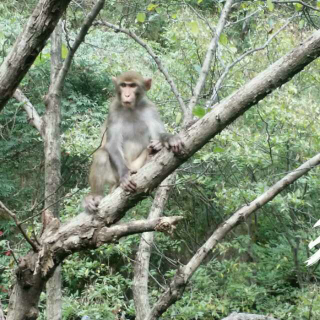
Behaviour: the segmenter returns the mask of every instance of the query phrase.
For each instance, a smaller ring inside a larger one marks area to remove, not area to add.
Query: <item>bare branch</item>
[[[22,227],[20,222],[18,220],[15,214],[11,211],[0,201],[0,208],[2,209],[13,219],[21,233],[28,243],[29,243],[32,248],[34,252],[38,252],[39,250],[39,249],[38,245],[33,242],[28,236]]]
[[[273,0],[272,2],[274,3],[281,4],[301,4],[303,6],[312,10],[320,12],[320,9],[319,9],[315,7],[310,5],[303,1],[295,0],[278,1]]]
[[[167,69],[166,68],[162,63],[162,62],[157,55],[153,52],[152,48],[148,45],[132,31],[119,27],[108,22],[102,21],[100,21],[97,23],[108,27],[118,32],[121,32],[126,34],[143,47],[149,54],[154,60],[158,66],[158,68],[163,74],[166,80],[169,84],[181,108],[184,115],[185,122],[187,122],[192,119],[191,118],[191,114],[187,108],[172,78],[169,74]]]
[[[264,50],[278,34],[282,31],[290,24],[292,20],[298,16],[300,15],[298,14],[297,14],[292,17],[276,32],[265,42],[265,44],[260,47],[253,49],[250,50],[246,52],[225,68],[225,70],[218,80],[213,89],[213,93],[211,97],[207,103],[205,104],[209,107],[213,105],[216,101],[218,95],[218,91],[220,90],[222,83],[229,72],[232,68],[246,57],[251,54],[258,51]]]
[[[16,100],[22,103],[23,103],[23,107],[26,112],[28,116],[28,122],[37,129],[42,137],[43,137],[43,133],[41,129],[43,121],[32,104],[19,88],[14,92],[13,96]]]
[[[176,301],[181,297],[187,282],[203,261],[216,245],[236,226],[247,219],[251,214],[259,209],[270,201],[288,186],[307,173],[312,169],[320,164],[320,153],[307,161],[297,169],[291,172],[275,184],[264,193],[247,205],[243,207],[236,212],[228,219],[218,227],[214,233],[210,237],[203,246],[198,249],[197,252],[185,266],[179,269],[169,287],[159,299],[152,309],[146,320],[156,319],[172,305]]]
[[[82,26],[80,31],[68,53],[67,57],[52,87],[49,91],[53,90],[53,92],[60,92],[64,83],[65,78],[68,72],[71,65],[72,60],[76,52],[80,45],[84,40],[86,35],[94,20],[97,16],[103,7],[106,0],[99,0],[95,5],[92,10],[88,15],[85,20]]]
[[[96,236],[97,238],[96,243],[98,247],[104,243],[108,243],[116,241],[122,237],[138,233],[154,231],[163,232],[172,232],[175,228],[176,224],[184,218],[181,216],[174,216],[170,217],[164,217],[147,220],[131,221],[127,223],[117,224],[110,227],[104,227],[98,232]]]
[[[199,78],[195,87],[193,95],[189,102],[188,109],[192,111],[192,110],[198,101],[201,92],[203,88],[210,68],[214,53],[215,53],[218,43],[220,37],[223,29],[226,23],[227,17],[231,9],[232,3],[233,5],[233,0],[227,0],[220,17],[216,30],[216,32],[211,41],[208,48],[205,59],[200,72]]]

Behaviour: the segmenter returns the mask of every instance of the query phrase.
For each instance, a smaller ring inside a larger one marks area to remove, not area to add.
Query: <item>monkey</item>
[[[118,186],[129,192],[135,192],[137,187],[136,183],[132,179],[132,174],[136,173],[148,160],[151,154],[158,152],[163,146],[171,150],[175,153],[180,153],[183,147],[183,143],[178,135],[173,135],[166,132],[165,128],[155,105],[146,95],[146,92],[150,90],[152,82],[151,78],[144,79],[140,73],[133,71],[126,71],[119,76],[112,78],[115,88],[116,95],[109,108],[109,114],[102,127],[102,139],[101,146],[94,154],[89,176],[89,181],[91,192],[83,199],[83,206],[86,212],[91,213],[98,210],[98,206],[104,194],[105,185],[109,184],[109,193],[113,192]]]

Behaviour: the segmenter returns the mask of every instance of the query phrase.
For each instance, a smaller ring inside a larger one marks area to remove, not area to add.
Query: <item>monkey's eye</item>
[[[137,86],[137,84],[135,83],[130,83],[130,87],[132,88],[136,88]]]
[[[126,87],[126,83],[120,83],[120,87],[126,88],[124,87]]]

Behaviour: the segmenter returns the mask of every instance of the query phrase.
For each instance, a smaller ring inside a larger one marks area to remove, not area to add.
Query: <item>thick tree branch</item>
[[[96,235],[97,240],[96,245],[99,246],[105,243],[117,242],[121,238],[130,235],[145,232],[155,231],[162,232],[167,232],[171,233],[175,228],[174,226],[184,218],[181,216],[174,216],[170,217],[166,217],[135,221],[131,221],[127,223],[124,223],[102,228]]]
[[[320,153],[319,153],[276,183],[264,193],[249,204],[243,207],[233,214],[230,218],[220,225],[202,247],[199,248],[196,253],[186,265],[180,268],[168,288],[153,307],[151,312],[146,319],[147,320],[156,319],[172,305],[176,301],[181,297],[187,282],[203,261],[216,245],[236,226],[241,222],[245,221],[251,214],[259,209],[270,201],[288,186],[307,173],[316,166],[320,165]]]
[[[149,45],[148,45],[132,31],[119,27],[108,22],[100,21],[96,23],[102,25],[109,27],[117,32],[121,32],[126,34],[143,47],[149,54],[154,60],[158,66],[158,68],[163,74],[166,80],[169,84],[179,104],[184,115],[184,121],[187,122],[191,120],[192,114],[187,108],[180,94],[174,81],[170,75],[166,67],[162,63],[160,59],[152,49]]]
[[[34,61],[43,48],[51,33],[54,29],[61,16],[69,4],[71,0],[40,0],[28,21],[23,31],[17,39],[13,47],[0,67],[0,112],[11,97],[22,79],[32,65]]]
[[[42,128],[42,124],[43,122],[41,118],[38,114],[36,110],[29,100],[23,93],[19,88],[14,92],[13,96],[16,100],[22,103],[23,103],[23,107],[26,112],[28,116],[28,121],[31,125],[37,129],[42,137],[43,139],[43,133],[41,129]]]
[[[220,37],[226,22],[227,17],[231,9],[232,3],[233,5],[233,0],[227,0],[220,17],[216,30],[216,32],[211,41],[208,48],[205,59],[200,72],[199,78],[195,87],[193,96],[190,100],[188,107],[189,110],[192,110],[198,101],[201,92],[204,86],[210,67],[212,62],[213,56],[216,50],[218,43]]]

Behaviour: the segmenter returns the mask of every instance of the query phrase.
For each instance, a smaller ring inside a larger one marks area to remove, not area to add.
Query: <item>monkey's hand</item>
[[[83,199],[82,204],[82,205],[84,209],[87,213],[94,213],[98,211],[98,208],[101,201],[103,197],[104,196],[100,195],[89,194]]]
[[[179,153],[181,152],[184,145],[181,139],[178,135],[168,135],[166,141],[164,141],[164,145],[167,149],[171,149],[174,153]]]
[[[147,148],[148,150],[149,155],[155,154],[156,153],[162,149],[163,145],[161,141],[159,140],[151,140],[151,141]]]
[[[131,192],[135,192],[137,188],[137,186],[135,182],[133,181],[131,175],[135,173],[136,173],[136,171],[132,171],[128,170],[120,179],[120,186],[126,191]]]

